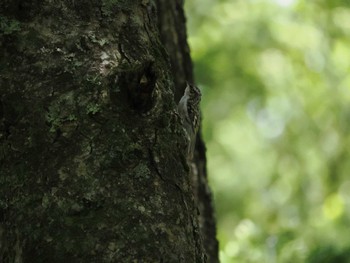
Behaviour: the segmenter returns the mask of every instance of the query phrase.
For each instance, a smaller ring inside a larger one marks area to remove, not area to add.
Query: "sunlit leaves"
[[[218,234],[221,244],[221,259],[223,263],[240,262],[334,262],[330,261],[314,261],[321,256],[334,260],[346,256],[349,250],[344,244],[350,243],[348,223],[350,219],[350,185],[349,181],[350,161],[350,44],[350,3],[344,0],[234,0],[209,1],[187,0],[189,40],[195,65],[196,78],[203,91],[203,130],[207,143],[210,181],[215,195],[218,218]]]

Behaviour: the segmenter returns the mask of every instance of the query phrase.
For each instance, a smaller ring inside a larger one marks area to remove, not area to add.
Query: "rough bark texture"
[[[178,102],[182,95],[187,82],[194,83],[193,70],[190,54],[190,50],[187,43],[186,25],[186,21],[183,9],[183,0],[179,0],[170,2],[158,1],[159,19],[158,25],[162,42],[168,51],[175,85],[175,100]],[[193,167],[190,172],[194,195],[199,212],[199,219],[201,234],[207,254],[209,262],[213,263],[218,262],[218,243],[216,239],[216,223],[215,219],[211,193],[208,185],[206,165],[206,147],[199,132],[196,142],[196,149]]]
[[[198,217],[194,193],[186,160],[186,140],[176,110],[175,90],[180,95],[186,80],[191,81],[192,75],[187,46],[181,2],[140,0],[106,0],[24,1],[3,0],[0,4],[0,48],[2,56],[0,64],[0,262],[207,262],[215,262],[216,252],[210,251],[208,240],[216,244],[215,237],[206,236],[205,220]],[[177,43],[168,33],[172,31],[180,38]],[[174,28],[173,21],[181,21],[180,28]],[[173,59],[181,61],[178,65],[169,66]]]

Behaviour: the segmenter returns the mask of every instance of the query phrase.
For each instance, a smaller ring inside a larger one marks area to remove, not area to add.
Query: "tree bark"
[[[106,0],[25,1],[2,0],[0,6],[0,134],[0,262],[217,262],[217,245],[210,196],[206,184],[204,147],[201,140],[198,141],[195,175],[186,160],[186,138],[176,111],[176,104],[183,91],[186,81],[193,82],[191,64],[186,39],[185,23],[181,1],[126,1]]]
[[[187,82],[194,83],[193,69],[189,47],[187,43],[186,22],[185,15],[183,11],[183,0],[175,1],[158,1],[159,19],[158,25],[162,42],[168,51],[171,67],[171,71],[174,79],[175,87],[175,100],[179,101],[184,91]],[[214,216],[214,212],[211,193],[208,185],[206,165],[206,149],[200,133],[199,133],[196,140],[196,150],[194,158],[194,166],[190,173],[194,197],[196,201],[196,205],[199,211],[198,219],[205,250],[208,257],[208,261],[213,263],[218,262],[218,243],[216,239],[216,221]]]

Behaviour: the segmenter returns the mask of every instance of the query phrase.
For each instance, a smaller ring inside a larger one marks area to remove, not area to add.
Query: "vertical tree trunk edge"
[[[194,82],[190,54],[186,38],[186,24],[182,1],[148,0],[132,1],[107,0],[97,1],[67,0],[56,2],[48,0],[15,1],[5,0],[0,2],[0,49],[2,56],[0,63],[0,262],[8,263],[49,262],[218,262],[218,253],[213,206],[207,180],[205,145],[199,133],[197,141],[195,160],[196,170],[195,179],[188,177],[190,170],[185,157],[186,142],[181,122],[176,112],[176,105],[187,82]]]

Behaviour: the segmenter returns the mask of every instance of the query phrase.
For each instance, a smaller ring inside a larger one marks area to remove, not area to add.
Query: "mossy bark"
[[[186,141],[176,109],[175,91],[181,91],[189,75],[181,74],[190,68],[188,52],[177,51],[176,55],[187,61],[181,71],[170,64],[175,47],[183,48],[186,42],[171,43],[164,38],[168,31],[161,22],[165,19],[162,9],[172,10],[172,19],[177,19],[179,15],[172,4],[165,1],[142,0],[138,1],[114,0],[91,1],[73,0],[53,1],[49,0],[37,1],[5,0],[0,2],[0,48],[2,56],[0,64],[0,262],[206,262],[205,251],[193,189],[186,160]],[[180,31],[185,35],[184,22]],[[175,8],[183,8],[179,1]]]

